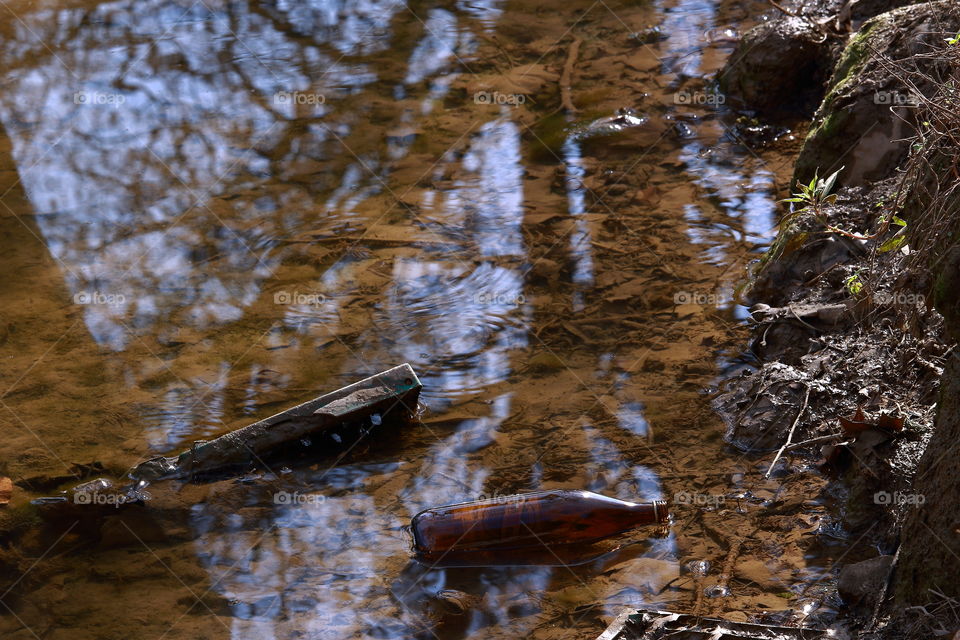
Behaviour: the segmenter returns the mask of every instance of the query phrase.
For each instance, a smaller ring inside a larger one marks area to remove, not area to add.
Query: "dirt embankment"
[[[719,79],[738,106],[764,120],[813,117],[793,177],[806,186],[784,212],[776,242],[754,268],[744,292],[756,325],[751,349],[760,361],[757,370],[727,381],[716,407],[728,424],[727,441],[741,449],[820,458],[834,490],[845,495],[843,520],[852,546],[838,569],[838,590],[861,637],[952,637],[960,626],[960,584],[955,577],[960,570],[960,455],[960,359],[954,347],[960,335],[960,200],[957,196],[960,113],[956,86],[960,76],[960,7],[954,1],[898,2],[807,2],[783,6],[783,15],[748,32]]]

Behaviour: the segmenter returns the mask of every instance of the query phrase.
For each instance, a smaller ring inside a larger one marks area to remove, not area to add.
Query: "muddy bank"
[[[820,11],[801,8],[749,32],[721,76],[743,106],[772,119],[785,112],[802,113],[812,98],[819,101],[793,176],[811,189],[784,211],[777,240],[755,265],[744,291],[754,325],[750,349],[759,366],[725,382],[715,404],[727,425],[726,440],[737,448],[763,457],[813,462],[830,481],[824,490],[841,496],[839,516],[849,537],[847,550],[835,569],[837,590],[852,628],[863,637],[929,637],[955,631],[960,542],[956,509],[960,501],[956,448],[958,440],[958,383],[957,244],[960,219],[955,190],[960,178],[952,167],[959,146],[952,133],[956,128],[957,32],[960,27],[960,10],[953,2],[870,3],[876,13],[858,18],[827,2]],[[781,91],[758,96],[757,86],[778,70]],[[805,70],[800,89],[788,66],[791,60]],[[777,48],[789,53],[778,62],[770,54]]]

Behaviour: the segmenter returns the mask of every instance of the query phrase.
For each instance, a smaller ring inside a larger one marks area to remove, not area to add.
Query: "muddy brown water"
[[[0,40],[0,161],[3,274],[0,285],[2,465],[18,485],[3,526],[18,529],[3,551],[2,635],[6,638],[593,638],[624,607],[652,606],[808,624],[835,605],[822,597],[844,535],[826,516],[830,498],[800,460],[768,481],[759,477],[770,460],[727,450],[706,393],[721,375],[743,366],[744,312],[732,295],[746,265],[772,237],[778,192],[790,170],[790,137],[767,149],[750,148],[706,81],[729,55],[732,35],[766,10],[766,3],[687,0],[640,2],[255,3],[250,2],[7,2]],[[119,478],[133,464],[262,417],[401,362],[410,362],[424,381],[422,421],[332,459],[302,460],[215,483],[150,487],[153,498],[142,506],[29,505],[94,476]],[[502,559],[500,566],[434,567],[412,561],[406,523],[427,506],[544,488],[583,488],[629,500],[674,500],[675,523],[665,531],[642,530],[580,555],[546,552]],[[590,124],[621,110],[621,128]],[[560,108],[567,86],[576,114]]]

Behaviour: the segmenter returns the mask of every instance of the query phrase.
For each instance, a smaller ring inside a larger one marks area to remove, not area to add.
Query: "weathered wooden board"
[[[719,618],[710,618],[671,612],[651,610],[627,610],[617,617],[597,640],[826,640],[826,632],[820,630],[727,621]]]
[[[194,442],[190,449],[175,457],[156,457],[140,464],[131,470],[130,477],[137,482],[153,483],[159,480],[190,477],[254,465],[277,448],[321,432],[339,427],[378,414],[382,420],[404,412],[414,412],[422,385],[410,364],[403,364],[289,409],[260,421],[222,435],[213,440]]]

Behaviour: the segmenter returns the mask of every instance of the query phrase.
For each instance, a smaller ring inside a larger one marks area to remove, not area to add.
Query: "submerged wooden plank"
[[[825,631],[816,629],[780,626],[728,621],[720,618],[711,618],[673,612],[650,610],[627,610],[620,614],[596,640],[825,640],[827,636]]]
[[[157,457],[140,464],[131,470],[130,476],[136,483],[151,483],[160,480],[189,477],[249,466],[258,462],[277,448],[309,436],[378,414],[383,419],[415,410],[422,384],[409,364],[403,364],[291,408],[260,421],[227,433],[213,440],[194,442],[190,449],[175,457]]]

